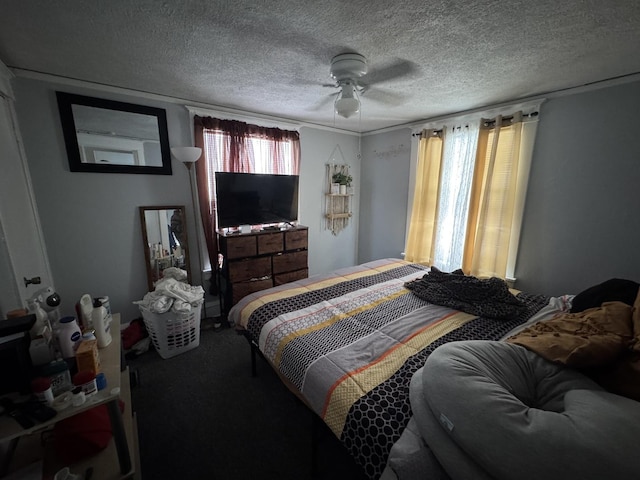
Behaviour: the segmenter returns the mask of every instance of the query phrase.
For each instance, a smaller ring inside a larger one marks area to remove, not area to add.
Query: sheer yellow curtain
[[[513,273],[508,271],[509,260],[513,257],[513,246],[512,238],[515,230],[519,231],[522,212],[522,196],[517,187],[522,184],[522,174],[519,170],[522,153],[521,144],[523,128],[522,115],[520,111],[506,122],[500,115],[493,120],[483,120],[478,140],[478,149],[472,189],[467,233],[463,263],[463,269],[466,273],[480,277],[495,276],[505,278]]]
[[[418,149],[418,160],[415,189],[407,243],[405,251],[405,259],[412,262],[431,265],[433,258],[438,202],[444,131],[423,130],[420,137]]]

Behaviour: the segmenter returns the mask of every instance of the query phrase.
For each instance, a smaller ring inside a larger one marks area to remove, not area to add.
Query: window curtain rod
[[[523,119],[525,117],[533,118],[538,116],[539,112],[535,111],[528,114],[522,114]],[[484,127],[495,127],[495,121],[484,121],[483,124]],[[506,116],[501,119],[504,121],[510,121],[515,117],[512,115]],[[443,133],[443,129],[436,129],[438,130],[433,130],[433,134],[436,135]],[[421,132],[411,134],[414,137],[419,137],[421,134]],[[467,126],[469,125],[464,125]]]

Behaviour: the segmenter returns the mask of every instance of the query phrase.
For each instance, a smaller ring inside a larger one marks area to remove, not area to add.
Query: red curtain
[[[256,164],[255,139],[269,140],[263,144],[269,151],[266,156],[270,158],[267,172],[260,173],[290,174],[299,175],[300,145],[298,132],[258,126],[232,120],[225,120],[208,117],[202,117],[195,115],[194,120],[195,146],[202,148],[204,158],[196,163],[196,178],[200,210],[209,257],[214,271],[218,268],[218,249],[216,232],[215,175],[216,168],[220,171],[250,173],[256,172]],[[207,132],[221,134],[222,142],[215,150],[204,140]],[[217,286],[212,280],[211,293],[217,293]],[[288,156],[285,152],[291,152]],[[222,158],[211,158],[213,156]]]

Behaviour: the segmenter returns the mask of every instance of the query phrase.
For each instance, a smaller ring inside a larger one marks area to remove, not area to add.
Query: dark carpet
[[[128,360],[129,367],[137,378],[137,385],[132,386],[132,405],[137,417],[142,480],[173,479],[245,480],[342,479],[357,480],[365,478],[360,468],[354,463],[338,440],[283,384],[265,361],[258,359],[257,377],[251,377],[250,349],[247,340],[228,327],[217,331],[203,325],[199,347],[168,359],[162,359],[154,349]]]

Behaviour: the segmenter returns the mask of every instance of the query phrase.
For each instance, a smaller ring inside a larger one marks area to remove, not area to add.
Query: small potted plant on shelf
[[[351,186],[351,183],[353,179],[351,175],[342,171],[337,172],[332,175],[332,180],[334,184],[339,184],[340,194],[346,194],[347,188]]]

